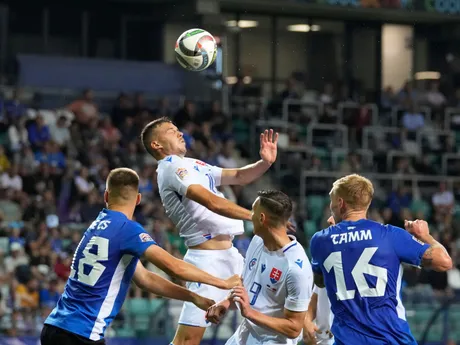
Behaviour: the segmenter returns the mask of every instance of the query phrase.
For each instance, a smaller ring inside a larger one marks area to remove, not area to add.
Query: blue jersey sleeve
[[[122,229],[121,240],[120,238],[121,243],[120,248],[123,253],[131,254],[138,258],[142,256],[148,247],[152,245],[156,245],[156,242],[152,238],[143,228],[140,224],[133,222],[128,222]]]
[[[319,258],[318,237],[318,233],[315,233],[310,242],[310,250],[312,258],[311,263],[312,268],[313,272],[318,273],[322,273],[321,267],[320,265]]]
[[[430,246],[422,242],[403,229],[401,228],[390,225],[387,225],[392,246],[396,254],[400,260],[402,262],[416,266],[420,266],[422,257],[425,252]]]

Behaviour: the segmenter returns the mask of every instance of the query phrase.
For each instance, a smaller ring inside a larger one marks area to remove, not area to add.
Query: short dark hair
[[[117,168],[110,171],[110,172],[107,178],[107,190],[111,199],[115,199],[127,201],[132,199],[134,194],[137,195],[139,187],[139,177],[137,173],[133,170],[128,168]]]
[[[160,117],[149,123],[145,126],[141,133],[141,139],[145,149],[150,155],[154,156],[155,153],[151,147],[151,143],[153,139],[154,130],[159,126],[164,123],[172,123],[172,121],[167,117]]]
[[[286,223],[291,216],[293,208],[291,199],[287,195],[280,191],[276,190],[265,190],[258,192],[258,196],[260,201],[260,206],[269,212],[269,214],[278,220],[278,223]]]

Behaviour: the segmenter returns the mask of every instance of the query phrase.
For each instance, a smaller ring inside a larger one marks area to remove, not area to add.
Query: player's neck
[[[362,219],[366,219],[367,211],[352,211],[345,213],[342,217],[342,221],[352,221],[350,222],[358,221]]]
[[[271,229],[263,236],[261,236],[263,240],[264,244],[265,247],[270,251],[276,251],[282,248],[292,241],[292,240],[287,234],[287,230],[284,228],[280,228],[278,229]]]
[[[107,209],[108,209],[112,211],[116,211],[124,214],[128,219],[132,220],[134,212],[134,210],[132,207],[116,205],[107,205]]]

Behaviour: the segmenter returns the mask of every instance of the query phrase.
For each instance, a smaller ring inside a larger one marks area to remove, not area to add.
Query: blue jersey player
[[[197,295],[189,290],[176,285],[145,269],[138,259],[142,256],[170,275],[186,281],[208,284],[224,289],[229,289],[240,283],[240,278],[236,276],[223,280],[210,275],[190,264],[175,258],[159,247],[150,236],[139,224],[131,220],[136,206],[140,203],[141,196],[138,192],[139,178],[135,171],[125,168],[112,170],[108,177],[106,190],[104,197],[107,208],[102,210],[97,218],[86,231],[75,252],[71,267],[71,272],[63,294],[56,306],[46,320],[41,336],[41,345],[59,345],[104,344],[104,332],[118,313],[125,299],[132,279],[140,287],[157,295],[191,302],[205,310],[215,302]]]
[[[311,241],[312,266],[315,277],[315,284],[320,287],[326,287],[334,319],[331,331],[335,338],[335,344],[371,345],[390,344],[417,344],[410,331],[405,315],[405,310],[400,299],[401,282],[403,270],[401,263],[432,268],[437,271],[445,271],[451,268],[452,261],[445,248],[430,236],[427,222],[420,220],[405,222],[406,230],[389,225],[384,225],[366,219],[366,214],[372,199],[374,190],[371,181],[358,175],[348,175],[335,182],[330,193],[331,202],[330,207],[336,224],[316,233]]]

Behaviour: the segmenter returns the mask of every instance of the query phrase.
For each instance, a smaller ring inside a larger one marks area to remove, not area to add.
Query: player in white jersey
[[[261,134],[260,155],[262,159],[255,163],[239,169],[223,169],[209,165],[199,160],[185,157],[186,145],[181,132],[168,118],[160,118],[148,124],[143,130],[141,137],[145,148],[158,162],[158,183],[160,195],[167,214],[177,227],[188,248],[184,260],[218,277],[227,277],[234,274],[241,274],[243,267],[243,258],[232,244],[233,237],[244,232],[242,220],[251,220],[251,212],[227,200],[216,188],[220,185],[242,185],[250,183],[265,173],[276,159],[278,134],[270,130]],[[211,324],[205,320],[205,313],[190,303],[185,303],[179,319],[179,326],[173,341],[173,345],[196,345],[200,344],[204,331]],[[188,283],[188,288],[198,294],[216,300],[222,300],[229,293],[204,284]]]
[[[253,205],[254,236],[248,249],[243,274],[243,286],[234,287],[228,297],[208,310],[207,319],[218,324],[229,308],[236,306],[241,312],[244,319],[232,337],[227,341],[226,345],[287,344],[296,344],[302,329],[312,292],[313,284],[313,275],[311,266],[302,246],[295,239],[286,234],[286,225],[292,211],[292,204],[288,196],[278,191],[261,192]]]
[[[315,285],[305,320],[303,332],[303,339],[306,345],[334,345],[334,340],[333,335],[330,330],[332,326],[333,318],[333,314],[331,310],[331,305],[325,288],[320,288]],[[334,219],[331,215],[327,221],[329,225],[335,225]]]

